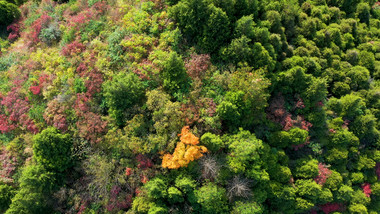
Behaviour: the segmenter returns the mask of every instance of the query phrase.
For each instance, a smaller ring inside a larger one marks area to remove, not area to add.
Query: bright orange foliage
[[[190,129],[188,125],[182,128],[181,134],[179,134],[180,138],[180,142],[177,145],[175,150],[173,154],[166,154],[163,156],[162,167],[172,169],[177,169],[181,167],[187,166],[190,162],[195,160],[198,159],[203,156],[202,152],[203,153],[207,152],[207,148],[203,146],[197,146],[198,143],[199,145],[199,138],[192,134],[189,129]]]

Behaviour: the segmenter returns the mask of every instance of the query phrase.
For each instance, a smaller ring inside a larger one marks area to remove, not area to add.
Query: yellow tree
[[[198,159],[203,156],[203,153],[207,152],[207,148],[203,146],[197,146],[198,143],[199,145],[199,138],[190,132],[190,130],[189,126],[186,126],[182,128],[181,134],[179,134],[180,138],[180,141],[177,145],[175,150],[173,154],[166,154],[163,156],[162,167],[172,169],[177,169],[181,167],[187,166],[190,162],[195,160]]]

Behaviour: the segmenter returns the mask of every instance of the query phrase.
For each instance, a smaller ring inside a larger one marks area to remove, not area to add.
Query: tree
[[[171,136],[175,137],[178,132],[178,127],[184,127],[183,113],[181,110],[181,106],[179,102],[174,102],[170,101],[170,96],[161,90],[155,89],[146,93],[147,99],[146,105],[149,110],[152,111],[152,119],[154,123],[153,125],[157,133],[162,136],[167,137]]]
[[[52,212],[51,208],[48,207],[49,194],[51,194],[53,190],[55,190],[57,186],[56,174],[52,172],[47,171],[42,165],[38,165],[34,166],[29,166],[24,169],[20,178],[20,189],[18,190],[16,195],[12,198],[12,202],[9,208],[5,213],[8,214],[18,214],[22,213],[29,214],[39,213],[44,214],[48,214]]]
[[[244,202],[238,201],[234,207],[231,213],[234,214],[260,214],[264,213],[264,211],[263,207],[259,204],[255,202]]]
[[[294,176],[296,177],[303,178],[315,178],[318,174],[319,172],[318,161],[314,159],[309,159],[311,160],[305,159],[298,159],[297,162],[294,172]]]
[[[204,155],[201,153],[205,153],[207,152],[207,148],[203,146],[197,146],[198,143],[199,145],[199,138],[194,135],[190,132],[190,127],[186,126],[182,128],[181,134],[179,134],[180,138],[180,142],[177,145],[175,150],[173,154],[167,154],[163,156],[162,165],[162,167],[172,169],[177,169],[181,167],[186,167],[190,162],[195,160],[198,159]]]
[[[203,0],[185,0],[180,2],[174,6],[170,8],[169,12],[169,16],[173,18],[177,23],[179,27],[184,34],[190,41],[193,40],[197,41],[203,29],[204,24],[206,23],[209,16],[208,11],[204,9],[207,8],[207,2]]]
[[[216,7],[211,3],[207,8],[208,12],[210,15],[203,29],[203,33],[200,39],[199,44],[202,50],[204,50],[208,53],[214,53],[218,51],[220,47],[224,45],[229,39],[230,30],[229,27],[229,20],[226,13],[221,9]]]
[[[237,20],[235,29],[234,30],[234,37],[237,38],[244,36],[250,39],[251,40],[255,38],[255,25],[256,25],[253,19],[254,19],[252,14],[248,16],[244,16]]]
[[[38,163],[46,168],[46,169],[61,172],[65,170],[71,166],[71,159],[72,139],[69,134],[61,134],[57,129],[53,127],[49,127],[38,134],[34,136],[33,141],[34,141],[33,148],[34,157]]]
[[[370,18],[370,6],[366,3],[362,2],[357,5],[356,14],[357,16],[360,20],[360,22],[365,23],[369,26]]]
[[[4,0],[0,1],[0,25],[8,25],[21,16],[21,14],[18,8],[15,4],[14,4]]]
[[[195,196],[196,194],[197,201],[201,206],[201,213],[209,214],[216,213],[226,213],[228,210],[226,191],[225,189],[218,186],[214,183],[210,182],[195,191]]]
[[[11,203],[11,200],[15,194],[15,191],[13,187],[9,185],[5,184],[0,184],[0,210],[1,212],[5,212],[8,208]]]
[[[160,76],[163,82],[163,86],[166,91],[172,95],[179,92],[186,92],[190,86],[190,79],[186,71],[183,60],[182,59],[176,52],[171,52],[168,56],[163,63],[163,67],[161,73],[160,71]]]
[[[156,179],[151,180],[144,186],[146,189],[150,198],[157,199],[161,199],[166,197],[168,193],[167,190],[167,185],[163,180],[159,178],[154,178]]]
[[[263,169],[261,161],[260,161],[263,157],[263,153],[265,145],[261,140],[257,139],[255,135],[250,133],[249,131],[240,129],[238,133],[234,135],[228,135],[223,138],[227,141],[227,144],[230,152],[227,157],[227,161],[230,168],[234,173],[244,173],[247,177],[255,180],[255,182],[265,182],[269,180],[269,176],[267,172]]]
[[[119,72],[118,74],[114,76],[112,80],[107,81],[104,85],[104,95],[106,103],[110,111],[110,114],[113,119],[115,119],[116,125],[121,127],[125,125],[126,118],[130,118],[131,114],[129,116],[127,110],[131,108],[135,105],[141,103],[145,96],[145,87],[136,74],[130,72],[130,73]]]

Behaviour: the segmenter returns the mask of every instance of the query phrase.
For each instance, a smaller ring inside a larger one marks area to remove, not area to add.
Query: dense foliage
[[[127,1],[97,0],[43,1],[1,0],[0,8],[0,212],[8,214],[31,213],[229,213],[237,214],[296,213],[380,213],[380,2],[367,0],[148,0]]]

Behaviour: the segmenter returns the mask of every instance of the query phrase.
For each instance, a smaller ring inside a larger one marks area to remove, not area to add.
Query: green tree
[[[21,14],[18,8],[15,4],[2,0],[1,2],[0,0],[0,25],[8,25],[14,21],[14,20],[19,18],[21,15]]]
[[[210,182],[195,191],[195,196],[196,194],[197,201],[201,206],[201,213],[209,214],[218,213],[226,213],[228,210],[226,191],[224,188],[218,186],[214,183]]]
[[[210,15],[203,29],[203,34],[198,43],[201,47],[200,48],[208,53],[214,53],[218,51],[220,47],[224,45],[229,39],[230,29],[229,24],[229,20],[226,13],[221,9],[216,7],[211,3],[207,8],[208,12]]]
[[[179,92],[185,92],[189,89],[190,85],[190,79],[186,71],[183,60],[182,59],[176,52],[171,52],[163,63],[163,67],[161,73],[160,71],[160,76],[163,82],[163,86],[166,91],[172,95]]]
[[[255,202],[242,202],[238,201],[231,212],[233,214],[260,214],[264,213],[264,210],[262,206]]]
[[[71,158],[72,142],[72,137],[68,134],[61,134],[56,128],[52,127],[48,127],[48,128],[44,130],[40,133],[34,136],[33,141],[34,141],[33,148],[34,157],[38,163],[46,168],[46,169],[61,172],[65,170],[71,166],[72,162]]]
[[[120,72],[112,78],[114,79],[108,81],[104,83],[104,94],[105,100],[110,112],[111,117],[115,120],[116,125],[120,127],[124,126],[126,119],[131,117],[133,115],[129,115],[127,111],[137,104],[141,103],[145,96],[145,88],[143,84],[140,80],[133,72],[128,73]]]
[[[5,212],[8,208],[11,203],[11,200],[15,194],[15,191],[13,187],[9,185],[5,184],[0,184],[0,212]]]
[[[9,208],[5,213],[8,214],[33,214],[37,213],[48,214],[53,212],[48,206],[49,195],[52,191],[56,189],[57,185],[56,174],[52,172],[47,171],[42,165],[37,165],[35,166],[29,166],[24,169],[20,178],[20,189],[18,190],[16,195],[12,198],[12,202]]]
[[[362,2],[357,5],[356,12],[357,17],[360,19],[360,22],[365,23],[369,26],[370,18],[370,6],[366,3]]]
[[[163,180],[159,178],[154,178],[156,179],[151,180],[144,186],[148,193],[148,195],[150,198],[157,199],[161,199],[166,197],[167,195],[167,185]]]

